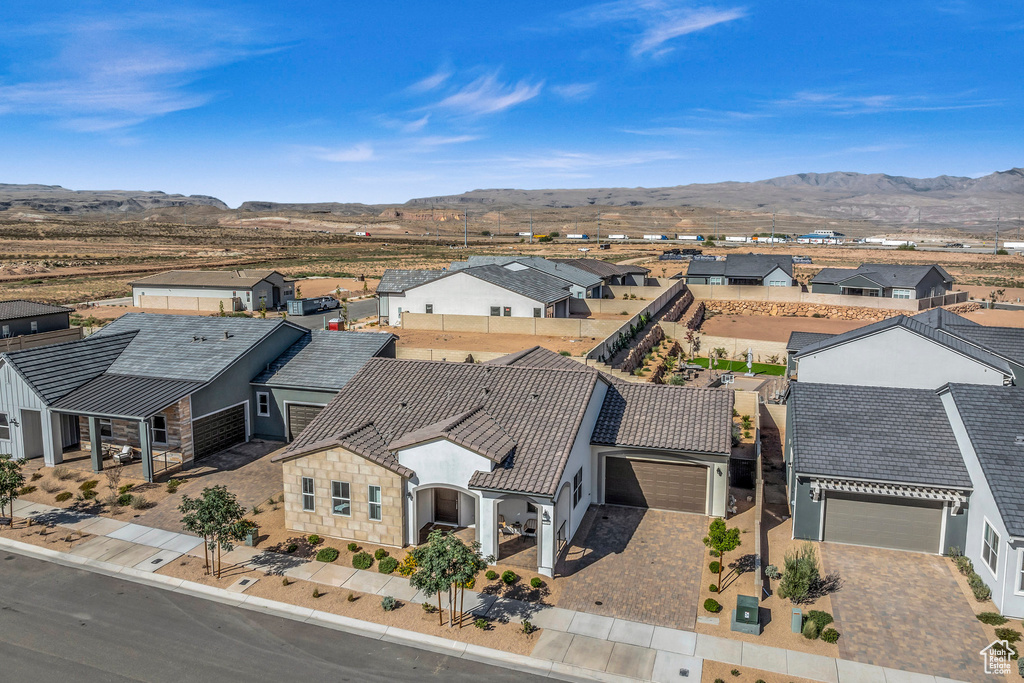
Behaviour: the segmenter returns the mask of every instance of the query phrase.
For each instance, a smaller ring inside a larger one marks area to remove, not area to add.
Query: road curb
[[[571,681],[593,681],[597,672],[507,652],[351,618],[258,597],[235,593],[219,588],[122,566],[79,557],[69,553],[44,548],[20,541],[0,537],[0,549],[36,559],[190,596],[361,636],[518,671],[527,670],[540,676]],[[600,672],[600,680],[612,683],[637,683],[635,679]]]

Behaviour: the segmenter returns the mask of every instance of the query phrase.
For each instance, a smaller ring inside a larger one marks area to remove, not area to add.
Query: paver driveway
[[[838,643],[841,657],[861,662],[936,675],[962,681],[985,681],[979,650],[987,645],[984,632],[943,558],[924,554],[821,542],[822,563],[826,571],[838,571],[844,581],[843,589],[831,596],[836,627],[842,635]]]
[[[706,551],[701,540],[706,534],[708,519],[702,515],[611,506],[595,506],[590,509],[559,569],[561,588],[558,607],[646,623],[694,630],[702,565]]]

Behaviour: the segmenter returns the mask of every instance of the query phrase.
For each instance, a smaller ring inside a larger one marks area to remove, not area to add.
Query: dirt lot
[[[468,333],[440,332],[421,330],[409,330],[391,327],[381,327],[379,330],[399,335],[399,347],[446,349],[511,353],[538,345],[556,352],[566,351],[575,356],[585,355],[600,340],[592,337],[577,338],[506,334]]]
[[[706,320],[701,327],[701,332],[708,335],[784,342],[788,340],[791,332],[795,330],[833,334],[837,334],[861,327],[868,323],[864,321],[857,321],[803,317],[783,317],[744,315],[717,315]]]

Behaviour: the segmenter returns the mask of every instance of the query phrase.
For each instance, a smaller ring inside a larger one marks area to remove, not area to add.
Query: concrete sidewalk
[[[682,679],[700,681],[704,659],[828,683],[958,683],[943,678],[734,640],[492,596],[466,590],[466,611],[481,617],[519,622],[526,619],[543,631],[529,659],[543,671],[574,676],[596,677],[607,681],[653,681],[657,683],[679,683]],[[55,553],[73,562],[90,567],[114,568],[115,573],[148,574],[183,555],[203,558],[202,538],[40,504],[15,501],[13,516],[32,519],[37,523],[78,530],[97,536],[64,553]],[[412,604],[428,600],[404,578],[240,546],[222,556],[222,562],[263,572],[381,596],[389,595]],[[154,579],[189,584],[189,591],[215,599],[259,605],[272,602],[241,594],[255,582],[242,580],[224,590],[155,574]],[[396,630],[335,615],[325,615],[321,618],[375,632]],[[445,641],[444,652],[455,648],[467,653],[484,649],[454,641]],[[439,639],[417,633],[408,640],[430,644]],[[286,605],[283,609],[313,614],[313,610]]]

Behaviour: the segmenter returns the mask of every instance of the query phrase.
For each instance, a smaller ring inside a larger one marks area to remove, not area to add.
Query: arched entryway
[[[454,532],[465,540],[475,540],[475,532],[477,521],[479,503],[478,496],[468,490],[446,485],[437,484],[419,486],[413,492],[413,527],[416,531],[415,544],[423,544],[428,533],[436,528]]]

